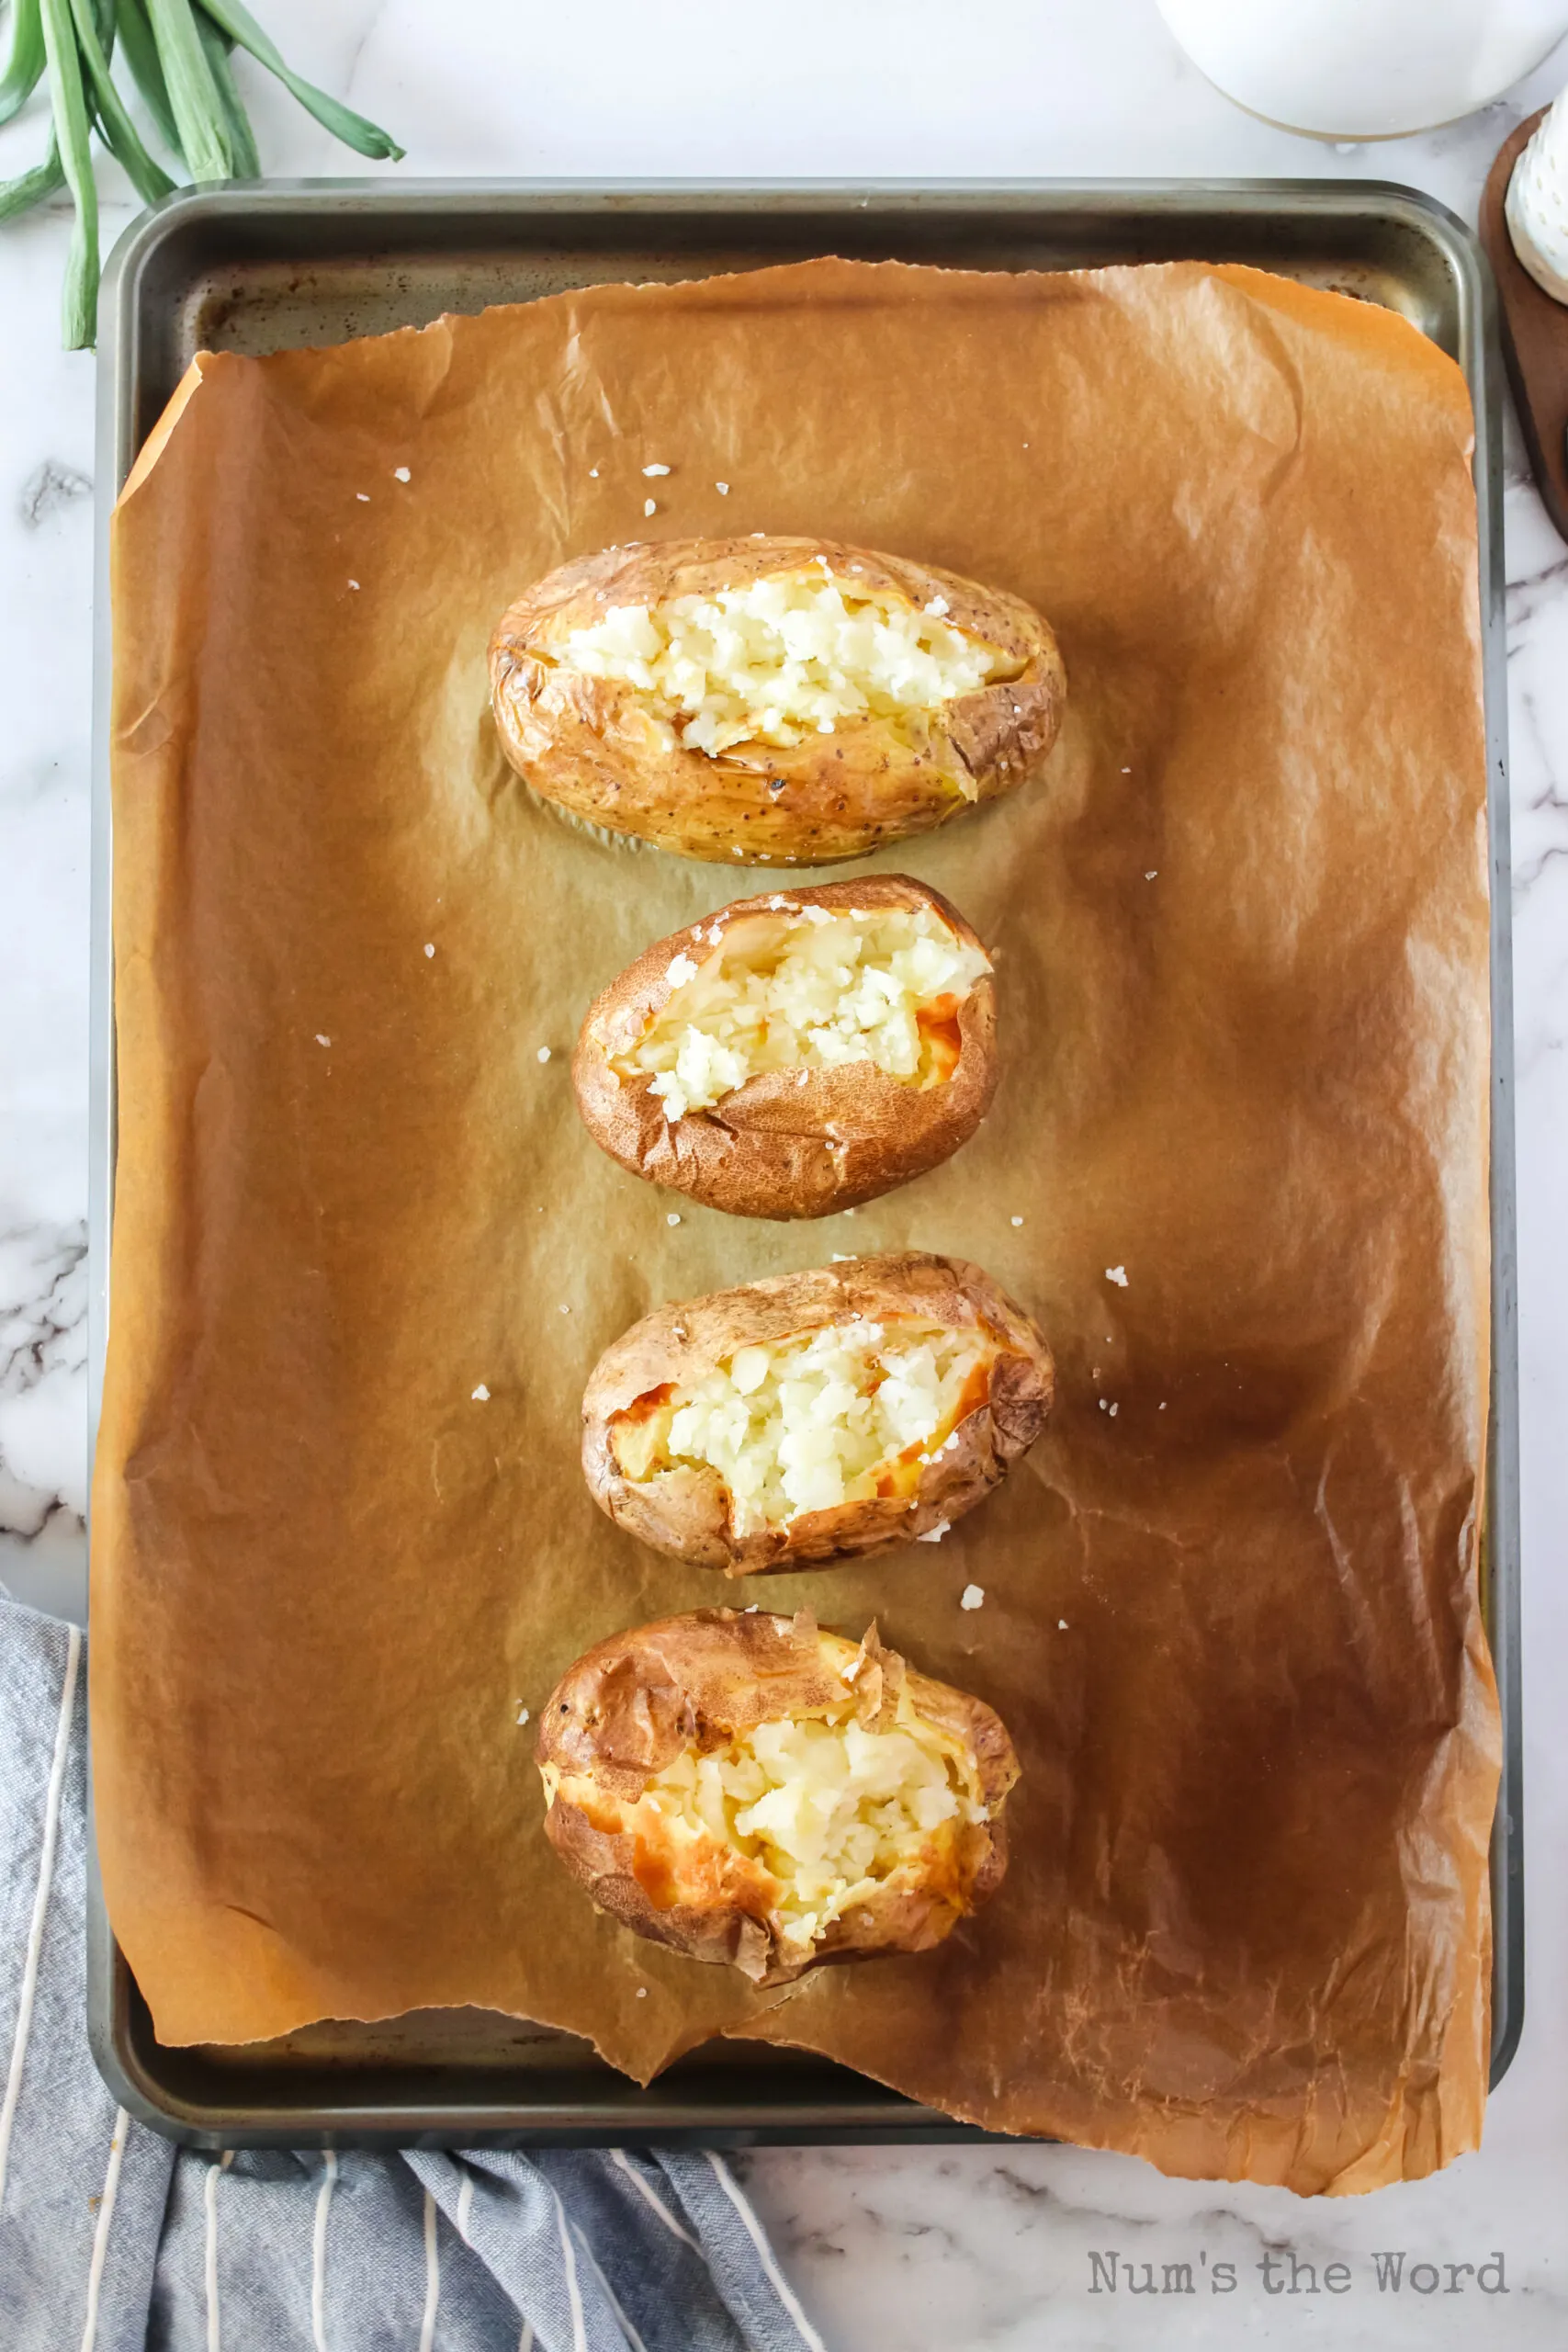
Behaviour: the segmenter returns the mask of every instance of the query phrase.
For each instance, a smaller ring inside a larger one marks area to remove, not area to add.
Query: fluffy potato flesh
[[[703,1961],[733,1964],[759,1984],[786,1983],[825,1960],[933,1948],[993,1894],[1006,1871],[1005,1804],[1020,1770],[1005,1725],[985,1702],[911,1669],[871,1625],[860,1645],[817,1626],[812,1612],[696,1611],[613,1636],[573,1664],[542,1709],[536,1758],[546,1792],[546,1836],[600,1905],[637,1932]]]
[[[683,747],[716,756],[741,741],[791,747],[813,733],[830,734],[845,720],[931,712],[1018,669],[1004,654],[946,621],[947,601],[938,594],[922,608],[885,591],[856,590],[820,557],[813,568],[778,573],[706,594],[682,594],[654,604],[613,605],[599,620],[570,631],[552,651],[559,666],[592,677],[626,683],[658,705]]]
[[[715,1753],[683,1752],[652,1779],[626,1826],[669,1857],[675,1880],[701,1877],[701,1849],[712,1846],[760,1866],[773,1883],[769,1907],[784,1941],[807,1948],[818,1943],[834,1922],[868,1903],[896,1878],[931,1875],[934,1849],[951,1843],[957,1826],[987,1820],[975,1753],[918,1715],[904,1695],[894,1725],[871,1729],[856,1720],[852,1705],[818,1718],[763,1722]]]
[[[716,1104],[761,1072],[792,1069],[826,1069],[867,1061],[900,1082],[922,1091],[946,1082],[960,1057],[958,1011],[990,962],[977,944],[961,940],[931,907],[831,910],[776,897],[768,911],[700,932],[669,966],[673,991],[634,1046],[611,1065],[626,1080],[648,1076],[670,1122]]]
[[[701,1379],[652,1391],[615,1419],[610,1442],[622,1475],[642,1484],[683,1466],[710,1465],[724,1481],[732,1532],[739,1537],[845,1503],[915,1491],[921,1469],[949,1442],[958,1421],[987,1400],[990,1342],[975,1329],[947,1329],[912,1320],[882,1323],[862,1318],[768,1344],[745,1345]]]

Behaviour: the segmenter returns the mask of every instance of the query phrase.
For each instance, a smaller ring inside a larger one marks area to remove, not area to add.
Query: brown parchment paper
[[[165,2041],[244,2041],[314,2018],[471,2002],[576,2030],[637,2077],[722,2030],[806,2045],[985,2124],[1138,2151],[1168,2170],[1348,2190],[1426,2173],[1477,2141],[1488,2054],[1486,1858],[1498,1731],[1475,1577],[1486,1369],[1487,907],[1471,418],[1459,371],[1396,317],[1244,269],[1182,266],[1016,277],[825,262],[680,287],[605,288],[321,351],[197,360],[115,518],[114,820],[120,1126],[108,1374],[95,1483],[93,1697],[98,1828],[110,1916]],[[880,859],[947,891],[998,954],[1003,1081],[993,1114],[952,1163],[850,1218],[785,1228],[724,1218],[636,1182],[591,1146],[571,1106],[567,1056],[590,998],[650,939],[755,886],[757,877],[599,842],[537,806],[501,761],[484,702],[486,635],[521,585],[570,555],[632,536],[810,531],[937,561],[1033,599],[1059,631],[1071,679],[1066,729],[1042,785]],[[940,1953],[825,1972],[781,1997],[634,1940],[595,1914],[547,1853],[524,1708],[609,1631],[736,1592],[634,1545],[591,1506],[577,1469],[577,1399],[597,1351],[651,1303],[855,1250],[910,1245],[973,1257],[1042,1318],[1058,1357],[1061,1397],[1045,1440],[946,1541],[755,1590],[858,1634],[874,1611],[891,1643],[999,1708],[1021,1754],[1007,1885]]]

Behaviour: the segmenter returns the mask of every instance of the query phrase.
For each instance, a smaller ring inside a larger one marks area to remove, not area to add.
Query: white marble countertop
[[[1348,2202],[1304,2204],[1281,2192],[1166,2181],[1136,2161],[1051,2147],[761,2152],[743,2165],[802,2296],[835,2352],[1229,2346],[1551,2347],[1568,2346],[1568,1906],[1562,1870],[1568,1775],[1553,1697],[1568,1664],[1568,1230],[1560,1212],[1568,1138],[1568,553],[1544,519],[1510,434],[1507,501],[1518,1128],[1529,1989],[1523,2048],[1490,2109],[1484,2149],[1427,2182]],[[1287,135],[1233,109],[1180,58],[1148,0],[794,0],[786,12],[695,0],[667,9],[609,0],[515,13],[478,0],[266,0],[262,13],[293,63],[397,131],[420,175],[917,176],[1164,174],[1390,177],[1430,190],[1472,221],[1485,169],[1510,127],[1568,78],[1568,51],[1502,104],[1448,129],[1398,142],[1340,148]],[[92,361],[56,347],[67,216],[59,207],[0,232],[0,1577],[17,1595],[75,1613],[85,1592],[85,1266]],[[240,62],[265,161],[278,174],[340,174],[362,168]],[[0,136],[0,178],[30,162],[42,136],[34,112]],[[106,240],[130,217],[124,182],[105,168]],[[1379,2287],[1375,2256],[1404,2253],[1404,2285]]]

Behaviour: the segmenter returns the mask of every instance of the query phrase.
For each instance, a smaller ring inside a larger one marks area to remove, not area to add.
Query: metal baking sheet
[[[1397,310],[1460,363],[1474,403],[1493,895],[1493,1376],[1482,1590],[1500,1688],[1506,1756],[1491,1855],[1495,1945],[1493,2084],[1510,2064],[1523,2023],[1523,1924],[1512,1004],[1498,368],[1493,282],[1471,232],[1434,199],[1390,184],[1336,181],[795,184],[325,181],[224,187],[178,194],[140,218],[117,247],[105,279],[100,316],[98,466],[99,560],[95,691],[90,1229],[90,1431],[96,1439],[107,1331],[116,1122],[109,884],[107,515],[138,450],[198,347],[250,354],[334,342],[593,283],[693,278],[827,254],[994,269],[1054,269],[1173,259],[1247,262]],[[716,2042],[691,2053],[643,2091],[570,2035],[474,2009],[417,2013],[378,2025],[324,2023],[249,2049],[164,2048],[108,1928],[94,1875],[89,1896],[88,2026],[99,2069],[130,2113],[188,2144],[590,2144],[966,2141],[987,2137],[815,2056],[759,2045]]]

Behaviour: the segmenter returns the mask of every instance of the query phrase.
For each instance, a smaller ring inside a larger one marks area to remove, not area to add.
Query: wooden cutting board
[[[1479,232],[1498,285],[1502,348],[1534,475],[1545,505],[1560,535],[1568,538],[1568,307],[1543,292],[1521,264],[1514,250],[1505,218],[1505,200],[1515,163],[1548,109],[1542,108],[1519,125],[1499,151],[1487,180],[1480,209]]]

